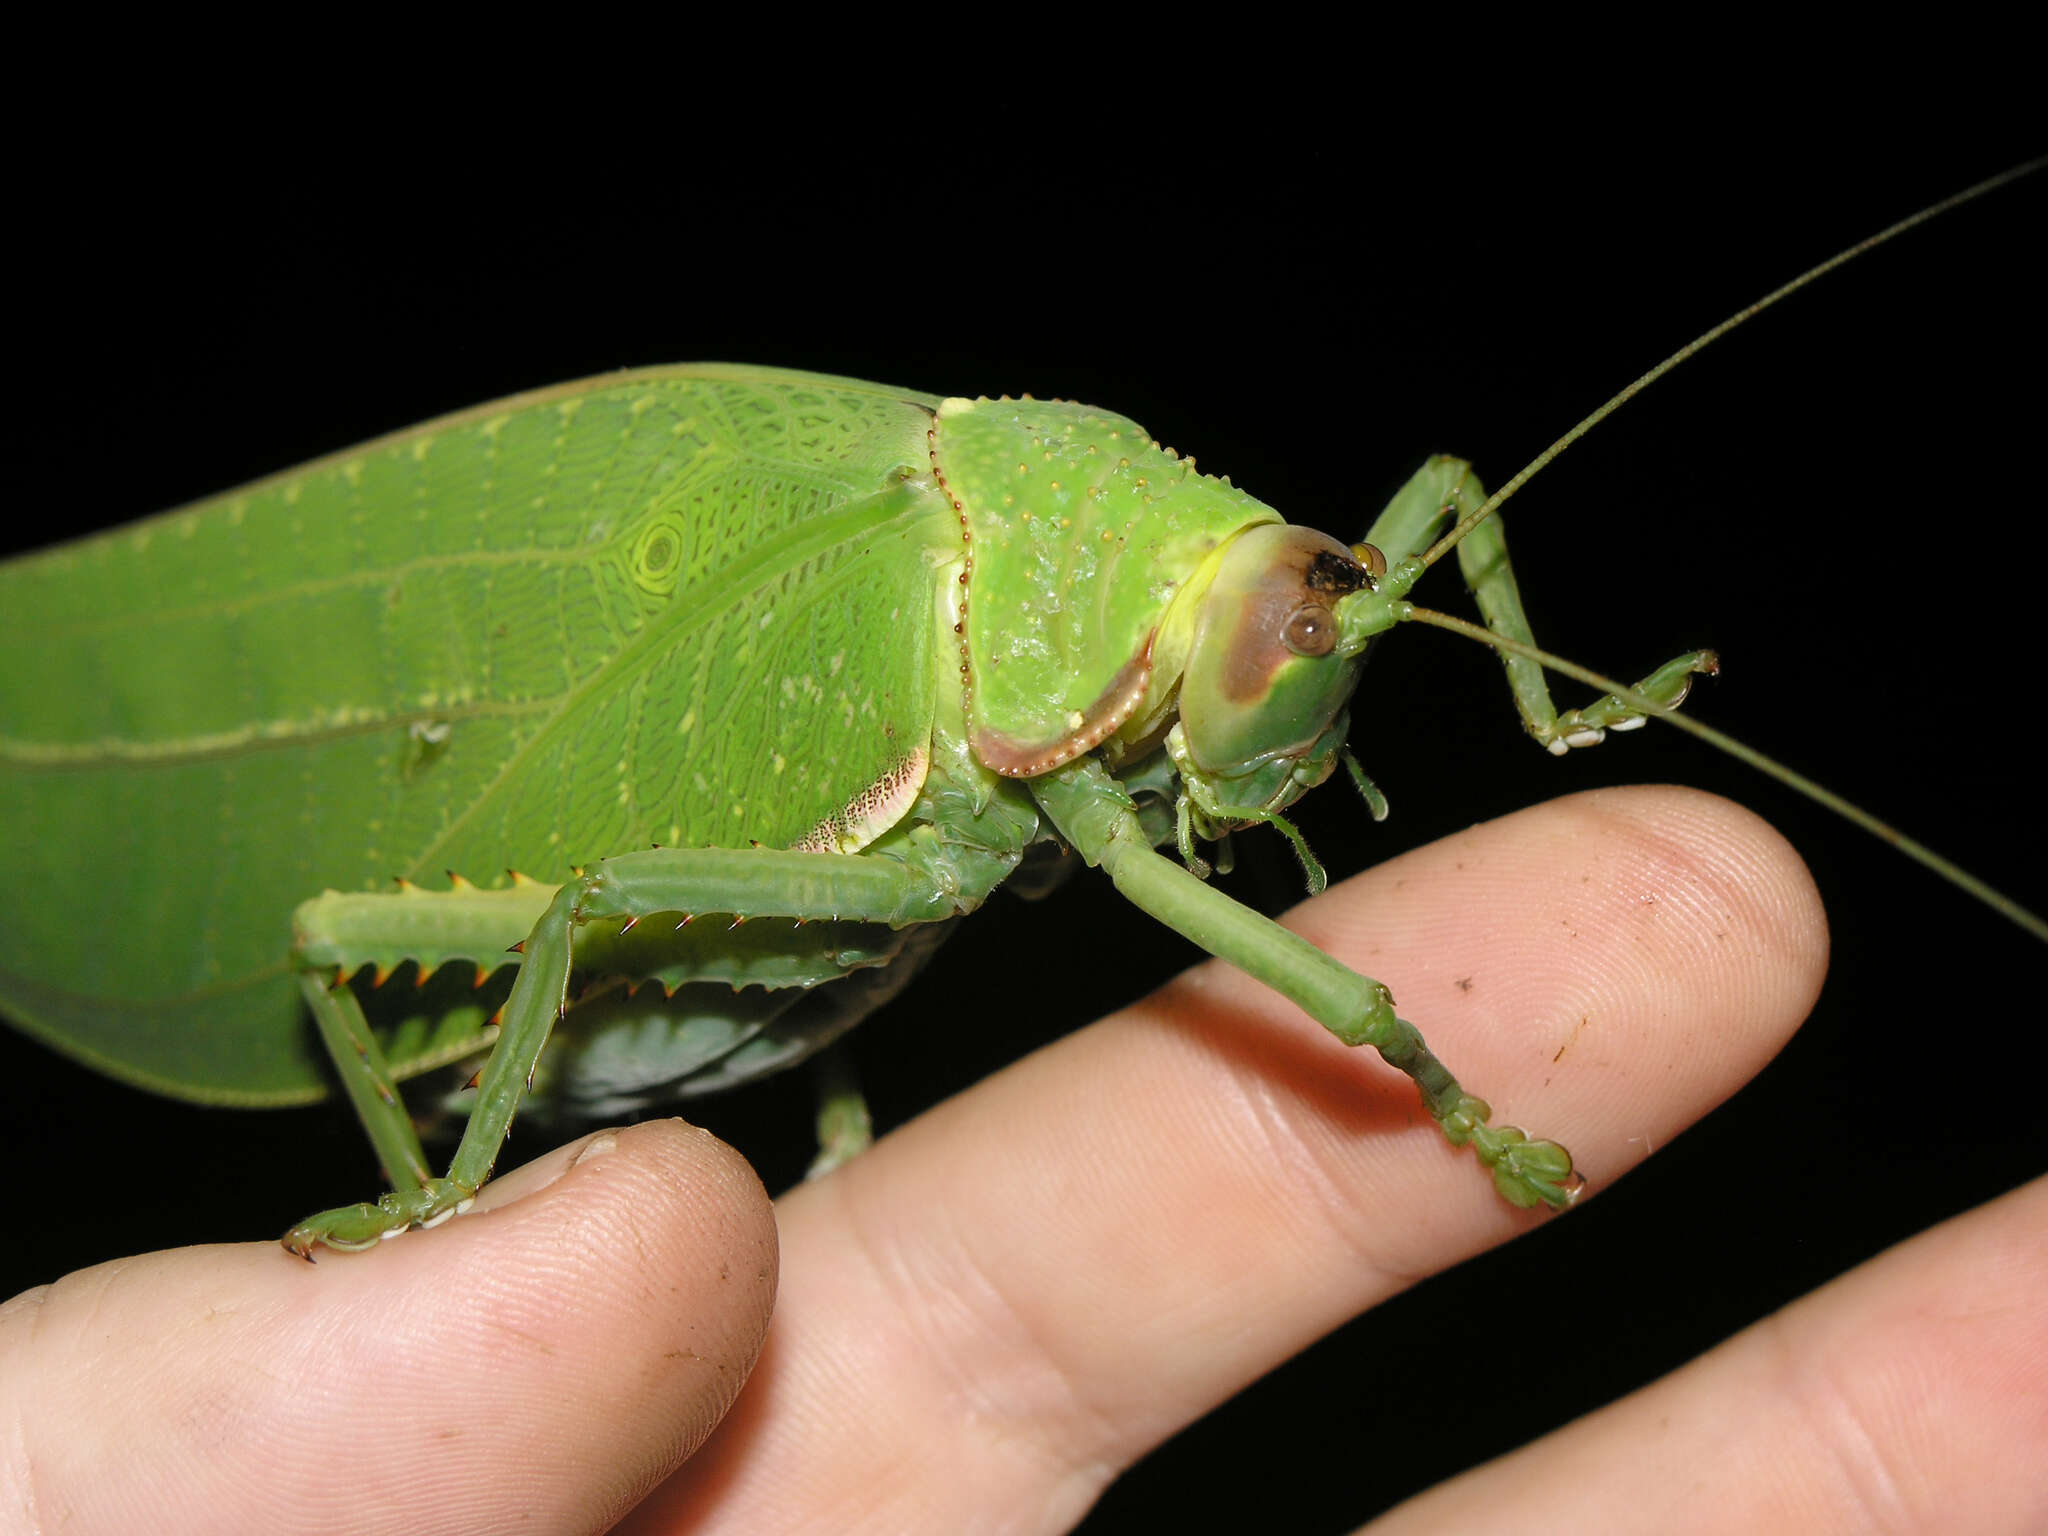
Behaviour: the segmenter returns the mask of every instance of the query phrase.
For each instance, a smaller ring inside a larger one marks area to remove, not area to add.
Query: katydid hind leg
[[[294,1227],[284,1240],[289,1249],[309,1258],[317,1246],[356,1251],[415,1227],[433,1226],[466,1208],[491,1171],[554,1026],[569,1005],[569,984],[580,933],[609,933],[644,920],[718,912],[736,923],[764,919],[851,919],[899,925],[941,921],[959,911],[958,890],[933,879],[930,866],[916,857],[824,854],[757,849],[658,849],[605,860],[555,892],[519,947],[519,973],[501,1014],[500,1034],[480,1075],[475,1104],[446,1176],[408,1181],[378,1201],[321,1212]]]
[[[532,925],[534,912],[549,888],[518,877],[509,889],[487,892],[459,879],[448,892],[430,892],[402,880],[397,891],[373,895],[330,892],[301,904],[294,916],[294,955],[302,995],[337,1074],[393,1188],[378,1201],[340,1208],[292,1229],[283,1240],[290,1251],[311,1260],[315,1246],[358,1252],[412,1226],[434,1223],[459,1210],[474,1190],[458,1190],[434,1176],[391,1066],[346,976],[366,968],[382,978],[405,965],[420,977],[451,961],[475,963],[481,980]]]
[[[309,969],[300,973],[301,991],[347,1095],[374,1146],[388,1181],[396,1191],[420,1188],[431,1180],[431,1168],[393,1073],[354,993],[343,980]]]

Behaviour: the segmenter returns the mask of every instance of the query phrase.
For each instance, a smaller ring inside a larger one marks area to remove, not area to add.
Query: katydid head
[[[1224,551],[1198,613],[1178,697],[1184,773],[1200,778],[1212,820],[1233,820],[1232,812],[1279,812],[1331,774],[1341,754],[1348,725],[1347,704],[1357,684],[1362,656],[1339,646],[1338,606],[1354,593],[1371,590],[1387,566],[1372,545],[1348,546],[1307,527],[1275,523],[1250,527]]]

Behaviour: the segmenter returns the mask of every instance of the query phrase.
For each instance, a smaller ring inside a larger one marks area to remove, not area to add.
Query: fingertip
[[[429,1253],[430,1260],[485,1278],[495,1331],[537,1328],[554,1335],[546,1353],[576,1362],[534,1386],[564,1409],[622,1480],[622,1510],[694,1452],[735,1400],[762,1348],[778,1282],[778,1243],[773,1205],[752,1167],[731,1146],[678,1118],[591,1133],[484,1188],[471,1215],[449,1225],[477,1245],[475,1254]],[[566,1444],[551,1453],[569,1465],[583,1465]],[[493,1390],[503,1390],[503,1373],[492,1373]]]
[[[484,1185],[465,1221],[474,1232],[486,1216],[510,1220],[516,1206],[519,1225],[534,1220],[569,1223],[586,1243],[617,1241],[626,1234],[660,1234],[681,1244],[684,1233],[713,1238],[715,1247],[730,1239],[775,1251],[773,1205],[754,1170],[738,1152],[711,1134],[678,1118],[589,1132]]]
[[[1596,813],[1613,807],[1634,822],[1646,865],[1661,863],[1687,878],[1669,881],[1676,890],[1696,892],[1691,909],[1702,931],[1717,941],[1743,942],[1785,983],[1789,1002],[1811,1004],[1826,971],[1830,944],[1828,924],[1817,884],[1797,850],[1776,827],[1748,807],[1709,792],[1676,784],[1590,792],[1572,799],[1588,801]]]
[[[1577,1134],[1597,1175],[1611,1180],[1736,1092],[1777,1055],[1812,1011],[1827,971],[1830,941],[1826,917],[1813,876],[1789,841],[1763,818],[1736,802],[1690,787],[1664,785],[1594,791],[1555,803],[1567,838],[1600,846],[1584,880],[1600,893],[1582,916],[1581,936],[1591,938],[1603,984],[1593,989],[1595,1022],[1614,1025],[1613,1051],[1589,1053],[1589,1070],[1578,1085],[1593,1132]]]
[[[45,1497],[59,1497],[81,1530],[291,1528],[308,1508],[331,1508],[350,1530],[605,1529],[698,1446],[730,1406],[759,1356],[776,1290],[777,1250],[773,1212],[757,1178],[733,1150],[681,1122],[661,1121],[589,1136],[512,1175],[471,1213],[358,1254],[325,1254],[310,1267],[271,1243],[171,1250],[68,1275],[35,1301],[33,1328],[13,1328],[7,1378]]]
[[[1715,1529],[1972,1533],[2040,1530],[2048,1513],[2048,1483],[2023,1471],[2048,1455],[2048,1396],[2040,1387],[2048,1354],[2048,1312],[2037,1280],[2048,1251],[2048,1179],[2040,1180],[1908,1240],[1644,1388],[1516,1451],[1417,1496],[1370,1527],[1381,1534],[1463,1529],[1512,1508],[1529,1528],[1590,1533],[1697,1528],[1704,1507]]]
[[[1577,793],[1468,830],[1359,875],[1289,918],[1313,941],[1390,986],[1403,1017],[1412,1021],[1468,1088],[1492,1104],[1497,1120],[1566,1144],[1596,1192],[1734,1092],[1779,1051],[1813,1007],[1828,961],[1828,930],[1814,882],[1791,845],[1761,817],[1721,797],[1675,785]]]

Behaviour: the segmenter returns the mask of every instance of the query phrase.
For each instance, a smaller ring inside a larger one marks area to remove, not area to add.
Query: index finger
[[[973,1520],[1060,1528],[1080,1516],[1115,1473],[1175,1429],[1339,1323],[1430,1273],[1541,1220],[1502,1206],[1479,1169],[1445,1145],[1405,1081],[1365,1054],[1344,1052],[1288,1005],[1229,969],[1211,964],[937,1109],[828,1180],[783,1200],[784,1281],[776,1329],[749,1393],[700,1457],[641,1511],[635,1529],[960,1529]],[[1724,801],[1666,788],[1577,796],[1452,838],[1348,882],[1289,918],[1316,943],[1387,982],[1436,1048],[1504,1118],[1568,1143],[1597,1188],[1743,1083],[1810,1007],[1826,957],[1825,927],[1805,869],[1769,827]],[[1449,1354],[1437,1390],[1468,1391],[1484,1413],[1483,1372]]]

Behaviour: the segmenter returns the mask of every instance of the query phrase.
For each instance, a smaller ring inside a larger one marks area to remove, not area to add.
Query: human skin
[[[1318,1337],[1417,1280],[1547,1219],[1510,1210],[1421,1114],[1407,1082],[1328,1037],[1239,973],[1212,963],[941,1106],[774,1208],[736,1154],[675,1121],[595,1134],[489,1185],[471,1216],[310,1270],[270,1243],[189,1248],[96,1266],[0,1308],[0,1511],[29,1530],[596,1531],[652,1532],[1066,1530],[1137,1456]],[[1826,968],[1827,930],[1808,876],[1778,835],[1736,806],[1686,790],[1579,795],[1466,832],[1343,883],[1287,920],[1324,948],[1406,993],[1453,999],[1418,1019],[1440,1053],[1509,1120],[1561,1138],[1601,1188],[1745,1082],[1799,1025]],[[2048,1313],[2033,1283],[2048,1258],[2048,1186],[2034,1185],[1905,1244],[1645,1390],[1392,1512],[1385,1530],[1498,1528],[1506,1510],[1527,1529],[2018,1531],[2048,1520],[2036,1467],[2048,1444]],[[1601,1043],[1557,1067],[1556,1019],[1598,1017]],[[1426,984],[1482,965],[1490,984],[1467,993]]]

